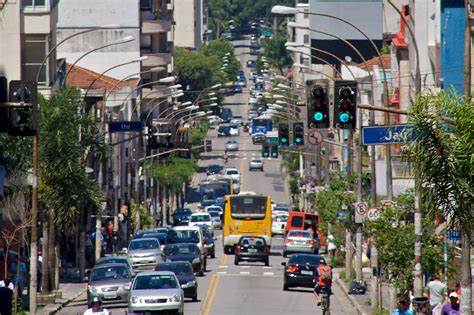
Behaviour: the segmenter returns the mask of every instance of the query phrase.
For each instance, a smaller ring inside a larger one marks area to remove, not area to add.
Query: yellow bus
[[[225,196],[225,204],[223,216],[223,243],[224,253],[232,253],[240,237],[244,235],[261,236],[265,238],[268,246],[271,246],[271,230],[272,226],[271,201],[269,196],[257,195],[253,193],[240,193],[239,195]]]

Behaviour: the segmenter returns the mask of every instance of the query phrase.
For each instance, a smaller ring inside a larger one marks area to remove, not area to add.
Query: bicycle
[[[325,315],[330,315],[330,293],[325,287],[320,294],[321,298],[321,304],[322,314]]]

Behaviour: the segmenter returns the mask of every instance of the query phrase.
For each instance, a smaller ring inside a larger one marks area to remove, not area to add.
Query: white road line
[[[266,276],[274,276],[274,272],[264,272],[263,275]]]
[[[247,157],[244,157],[241,159],[246,160],[247,160]]]
[[[240,268],[250,268],[252,266],[240,266]]]
[[[274,267],[268,266],[264,266],[263,269],[271,269]]]
[[[219,265],[218,268],[228,268],[228,265]]]
[[[238,274],[245,275],[250,275],[250,272],[241,272]]]
[[[224,275],[228,273],[225,271],[218,271],[217,274],[223,274]]]

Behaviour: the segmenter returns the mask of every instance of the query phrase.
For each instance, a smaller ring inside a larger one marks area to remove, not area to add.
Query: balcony
[[[162,52],[160,53],[143,53],[143,56],[147,56],[148,58],[149,59],[143,61],[142,63],[142,67],[147,68],[155,67],[160,66],[165,66],[172,63],[172,53],[170,52]]]
[[[167,32],[171,30],[172,22],[172,10],[163,10],[160,12],[155,14],[148,11],[146,12],[142,12],[142,34],[146,34],[146,35],[159,33],[163,32]]]

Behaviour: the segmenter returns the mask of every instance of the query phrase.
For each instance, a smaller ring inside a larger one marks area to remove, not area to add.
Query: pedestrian
[[[25,283],[26,273],[27,271],[25,263],[21,262],[18,257],[19,256],[15,256],[15,262],[11,264],[10,269],[11,272],[13,276],[13,282],[16,286],[18,291],[17,290],[18,297],[22,297],[24,287]]]
[[[9,288],[10,284],[8,279],[4,281],[1,282],[4,282],[4,286],[0,286],[0,315],[11,315],[12,313],[13,299],[13,292],[14,291]]]
[[[38,291],[42,292],[42,265],[43,261],[42,252],[41,250],[38,251],[37,264],[37,287]]]
[[[427,288],[430,301],[430,306],[432,314],[435,315],[439,314],[439,311],[444,301],[444,291],[446,287],[444,283],[439,280],[439,276],[435,275],[427,285]]]
[[[334,236],[330,233],[329,235],[328,233],[327,239],[328,247],[329,257],[332,259],[335,255],[336,248],[337,248],[335,244]]]
[[[392,311],[392,315],[413,315],[413,312],[408,308],[408,304],[406,300],[404,299],[400,299],[397,304],[397,308],[396,308]]]
[[[460,315],[460,309],[459,298],[458,294],[454,291],[449,294],[449,298],[450,302],[444,305],[441,311],[441,315]]]
[[[90,266],[92,262],[93,246],[92,240],[90,234],[87,233],[86,236],[85,247],[86,255],[87,265]]]

